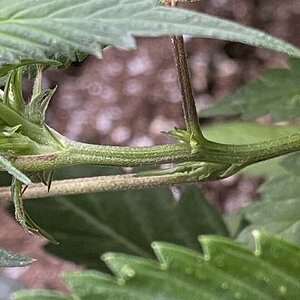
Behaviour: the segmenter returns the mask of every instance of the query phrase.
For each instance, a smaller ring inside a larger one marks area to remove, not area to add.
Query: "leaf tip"
[[[262,253],[261,245],[260,241],[261,237],[261,232],[258,230],[252,230],[251,234],[253,235],[255,244],[255,248],[254,252],[255,256],[260,256]]]
[[[209,247],[209,237],[207,236],[199,236],[198,239],[202,247],[203,251],[203,260],[205,261],[209,261],[211,258]]]
[[[109,262],[109,261],[113,260],[114,256],[114,254],[109,252],[107,253],[106,253],[101,256],[101,260],[105,262]]]
[[[157,251],[159,251],[159,247],[160,249],[159,244],[158,242],[152,242],[151,245],[152,249],[156,252]]]

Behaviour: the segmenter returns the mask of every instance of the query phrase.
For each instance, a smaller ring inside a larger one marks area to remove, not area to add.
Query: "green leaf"
[[[199,234],[212,234],[229,235],[219,213],[203,198],[199,189],[190,187],[184,190],[179,201],[174,199],[170,190],[165,188],[119,192],[107,192],[59,197],[51,197],[46,199],[26,200],[25,206],[28,213],[38,224],[52,234],[60,244],[59,247],[49,244],[45,247],[50,252],[69,260],[79,263],[83,263],[92,268],[99,268],[99,256],[108,251],[116,251],[148,257],[153,255],[150,245],[153,240],[162,240],[186,246],[195,249],[200,249],[196,239]],[[83,168],[75,168],[73,174],[83,174]]]
[[[295,175],[300,176],[300,153],[298,152],[296,153],[294,153],[287,156],[282,160],[281,161],[281,165],[290,173]]]
[[[85,1],[77,0],[0,0],[1,12],[0,35],[1,39],[0,54],[0,64],[18,64],[20,58],[33,60],[53,57],[54,52],[64,56],[75,56],[78,51],[95,55],[100,58],[102,50],[102,45],[109,44],[130,49],[135,47],[135,41],[133,36],[158,36],[186,34],[203,37],[223,39],[271,49],[289,54],[300,58],[300,50],[292,45],[279,39],[272,37],[257,30],[240,25],[233,22],[191,11],[177,8],[165,7],[158,5],[156,0],[138,0],[134,1],[122,0],[89,0]]]
[[[290,65],[290,69],[271,69],[263,72],[260,80],[249,83],[237,90],[234,94],[224,98],[215,104],[201,111],[200,114],[203,117],[208,117],[220,115],[230,116],[235,115],[239,115],[243,119],[248,120],[252,120],[265,115],[270,114],[273,120],[276,121],[291,119],[299,117],[300,113],[300,86],[299,82],[300,72],[300,59],[291,59],[289,63]]]
[[[299,172],[299,165],[290,165],[291,160],[299,160],[300,154],[298,153],[283,159],[283,165],[290,168],[290,172],[291,173],[270,178],[263,184],[259,191],[261,195],[260,201],[253,202],[249,205],[241,210],[245,218],[251,225],[247,226],[239,235],[238,239],[247,242],[249,241],[249,234],[253,229],[257,229],[261,231],[277,234],[281,237],[289,241],[300,244],[300,197],[299,193],[300,177],[296,170]]]
[[[252,122],[235,121],[233,122],[222,122],[207,126],[203,128],[203,132],[206,138],[215,142],[233,144],[248,144],[261,142],[269,140],[276,139],[291,135],[300,131],[300,125],[264,125]],[[248,167],[242,171],[245,174],[251,176],[271,176],[288,173],[286,169],[279,163],[280,159],[276,158],[274,159],[265,161]]]
[[[21,182],[14,177],[12,178],[11,189],[11,197],[14,207],[14,212],[15,218],[20,224],[26,233],[38,233],[45,237],[48,241],[53,243],[57,245],[58,244],[56,240],[49,234],[33,221],[26,211],[24,207],[24,205],[22,197],[22,192],[23,188]]]
[[[28,257],[20,256],[20,255],[1,248],[0,249],[0,267],[21,267],[26,266],[31,264],[36,260]]]
[[[232,122],[227,122],[215,123],[212,125],[207,126],[203,128],[203,132],[206,138],[216,142],[232,144],[246,144],[257,143],[280,138],[291,135],[300,131],[300,125],[265,125],[252,122],[234,121]]]
[[[116,277],[93,271],[64,273],[65,279],[71,288],[73,296],[80,300],[108,299],[137,300],[157,299],[162,300],[212,300],[219,299],[230,300],[236,299],[251,300],[255,299],[262,300],[276,300],[282,299],[295,300],[299,298],[300,290],[300,248],[294,245],[264,234],[256,233],[256,248],[254,252],[238,243],[225,238],[213,236],[204,236],[200,238],[204,251],[204,255],[189,249],[171,244],[158,242],[153,244],[154,250],[160,262],[121,254],[109,253],[103,256],[105,261]],[[23,292],[22,297],[16,299],[24,300],[31,299],[32,293]],[[47,300],[52,298],[42,298]]]

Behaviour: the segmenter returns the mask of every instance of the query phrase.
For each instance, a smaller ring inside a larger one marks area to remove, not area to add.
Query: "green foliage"
[[[196,239],[199,234],[217,234],[227,236],[228,232],[222,218],[212,206],[205,201],[198,188],[186,188],[182,193],[180,201],[175,201],[169,188],[161,188],[136,191],[112,192],[106,192],[72,196],[52,197],[46,199],[26,200],[26,208],[30,216],[42,227],[51,233],[60,244],[59,247],[49,243],[45,248],[50,252],[69,260],[86,265],[91,268],[99,268],[98,256],[108,251],[115,251],[148,257],[153,255],[150,245],[153,240],[161,240],[174,243],[195,249],[200,249]],[[82,172],[77,168],[73,173]]]
[[[92,271],[65,273],[64,277],[71,288],[73,297],[79,300],[108,299],[121,299],[125,300],[144,299],[192,300],[201,299],[205,300],[222,299],[242,299],[247,300],[260,299],[287,299],[291,300],[298,299],[300,292],[300,255],[300,248],[296,246],[270,236],[254,232],[256,247],[254,252],[247,248],[235,242],[225,238],[213,236],[201,236],[200,240],[205,254],[202,255],[195,251],[171,244],[158,242],[153,243],[153,248],[160,263],[151,260],[122,254],[108,253],[103,256],[103,260],[114,273],[115,277],[105,274]],[[42,299],[46,300],[55,299],[69,299],[68,296],[59,298],[50,298],[51,294],[58,295],[54,292],[48,292],[48,296],[35,298],[46,292],[29,292],[23,291],[16,294],[16,300]]]
[[[231,122],[227,122],[215,123],[211,125],[207,126],[203,128],[203,132],[206,138],[213,141],[222,143],[235,144],[248,144],[262,142],[269,140],[273,140],[299,132],[300,126],[298,125],[266,125],[252,122],[236,121]]]
[[[4,91],[0,96],[0,153],[12,155],[17,154],[21,155],[42,153],[44,150],[57,151],[61,149],[62,143],[57,135],[44,122],[45,112],[54,93],[55,89],[42,90],[42,65],[37,68],[37,73],[35,78],[33,91],[30,99],[27,103],[23,97],[22,88],[22,67],[17,68],[9,72]],[[56,149],[52,148],[54,144]]]
[[[0,0],[1,20],[0,29],[1,33],[0,64],[15,64],[20,63],[19,58],[33,60],[40,60],[52,58],[56,52],[63,57],[68,57],[72,60],[76,60],[78,52],[91,54],[101,57],[102,45],[108,44],[125,47],[130,49],[135,47],[135,42],[133,36],[161,36],[175,34],[182,34],[235,41],[280,51],[300,58],[300,50],[287,43],[256,30],[235,23],[210,16],[182,9],[176,9],[157,5],[157,0],[137,0],[133,2],[126,0],[90,0],[86,1],[76,0],[69,1],[61,0],[13,0]]]
[[[56,240],[49,234],[36,224],[31,218],[26,211],[23,204],[22,196],[22,192],[23,188],[21,182],[14,177],[12,178],[11,191],[11,196],[15,210],[15,217],[16,219],[20,224],[26,232],[37,233],[37,232],[44,236],[49,241],[55,244],[57,244]]]
[[[300,86],[299,82],[300,70],[300,59],[290,59],[290,69],[272,69],[263,72],[260,80],[249,83],[239,89],[233,94],[222,99],[214,105],[211,106],[201,111],[200,115],[204,117],[208,117],[220,115],[227,115],[225,116],[237,115],[246,120],[252,120],[256,118],[267,114],[271,114],[272,120],[277,121],[291,119],[299,117],[300,111]]]
[[[20,256],[20,255],[1,248],[0,249],[0,267],[20,267],[29,265],[35,261],[35,259],[30,258],[22,256]]]
[[[13,175],[11,191],[17,219],[27,231],[38,231],[54,242],[56,241],[32,221],[31,217],[53,234],[61,245],[45,245],[48,251],[68,260],[105,271],[109,268],[114,275],[92,271],[65,273],[64,277],[70,288],[71,294],[67,295],[53,291],[30,291],[16,293],[16,299],[62,299],[177,299],[298,299],[300,292],[300,247],[289,242],[300,243],[300,199],[298,193],[300,169],[300,155],[287,156],[280,166],[277,161],[272,161],[267,172],[265,165],[258,171],[256,166],[255,174],[269,174],[271,170],[282,170],[261,187],[261,200],[242,209],[233,219],[227,218],[228,229],[222,217],[204,198],[195,186],[181,190],[177,201],[169,188],[120,192],[107,192],[26,201],[26,212],[22,200],[23,187],[21,183],[30,184],[31,180],[8,160],[13,156],[13,163],[19,162],[17,156],[22,155],[23,162],[35,163],[39,159],[40,169],[23,166],[26,171],[34,169],[36,177],[50,187],[54,169],[67,164],[90,163],[130,166],[171,162],[176,165],[168,169],[147,172],[154,181],[148,185],[175,182],[179,178],[188,178],[185,182],[230,176],[242,168],[261,160],[299,150],[299,126],[269,126],[240,122],[210,126],[203,131],[209,139],[197,140],[197,131],[189,129],[190,115],[196,115],[193,100],[184,102],[187,130],[176,129],[168,133],[180,139],[177,144],[152,147],[115,147],[75,143],[61,136],[45,124],[45,112],[56,89],[42,90],[42,66],[56,65],[63,67],[74,61],[82,61],[89,53],[101,58],[104,45],[113,45],[131,49],[135,47],[135,36],[188,35],[234,41],[275,50],[300,58],[300,50],[290,44],[256,30],[228,21],[196,12],[159,5],[157,0],[84,0],[0,0],[1,11],[0,34],[0,86],[5,78],[5,89],[0,94],[0,168]],[[251,83],[212,107],[205,110],[202,116],[227,115],[239,115],[244,119],[253,119],[270,113],[274,120],[298,118],[300,110],[299,68],[300,60],[293,57],[290,61],[290,70],[285,69],[265,71],[260,81]],[[0,267],[29,265],[34,260],[0,249]],[[24,101],[22,87],[24,66],[34,69],[35,79],[32,95],[28,101]],[[239,236],[239,240],[250,242],[250,232],[254,234],[254,250],[227,238],[229,231],[232,236],[238,234],[243,221],[249,222]],[[143,179],[143,173],[138,176],[121,176],[117,178]],[[284,239],[279,239],[263,232],[275,233]],[[185,77],[189,82],[188,72],[179,67]],[[153,260],[154,253],[150,247],[151,243],[159,262]],[[105,264],[101,266],[98,258],[102,255]],[[199,234],[203,252],[196,241]],[[9,194],[5,188],[1,190],[6,198]],[[85,170],[75,169],[81,177]],[[172,181],[159,181],[160,176],[165,178]],[[110,182],[112,190],[116,183]],[[98,169],[95,175],[102,175]]]
[[[255,229],[276,234],[289,241],[300,244],[300,198],[299,194],[300,178],[299,173],[300,175],[300,155],[297,153],[284,159],[282,163],[288,173],[285,175],[276,176],[267,180],[259,190],[261,194],[261,199],[252,203],[248,206],[242,209],[244,217],[250,224],[239,234],[239,239],[245,241],[249,240],[249,232]]]

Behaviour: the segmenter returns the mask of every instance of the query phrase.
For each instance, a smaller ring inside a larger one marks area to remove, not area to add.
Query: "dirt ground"
[[[48,123],[58,131],[73,139],[106,144],[143,146],[168,142],[168,137],[160,132],[184,125],[182,115],[179,92],[169,38],[138,38],[138,47],[136,51],[127,51],[110,47],[104,50],[104,60],[100,61],[91,56],[83,64],[74,64],[65,71],[50,69],[45,78],[45,86],[53,86],[58,84],[59,88],[50,106],[47,116]],[[192,80],[198,109],[205,107],[217,99],[231,93],[242,84],[257,77],[262,69],[286,65],[286,57],[268,50],[258,49],[236,43],[186,37],[186,46],[191,67]],[[252,26],[284,39],[300,47],[300,1],[296,0],[251,0],[213,0],[187,5],[192,8],[214,15],[233,20],[242,24]],[[19,281],[28,288],[54,288],[65,289],[58,275],[62,270],[79,268],[73,264],[63,261],[44,252],[41,248],[44,242],[41,238],[29,236],[23,232],[13,219],[0,207],[0,247],[26,255],[37,258],[38,262],[29,267],[2,270],[4,274]],[[261,180],[251,181],[240,176],[234,176],[220,182],[202,184],[206,197],[222,211],[231,211],[248,201],[256,194],[256,189]]]

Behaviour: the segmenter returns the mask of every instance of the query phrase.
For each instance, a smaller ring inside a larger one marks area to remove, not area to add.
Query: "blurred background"
[[[102,144],[146,146],[169,142],[167,135],[160,133],[176,127],[184,127],[181,106],[181,102],[171,48],[170,38],[137,38],[137,51],[127,51],[110,47],[104,50],[104,59],[100,61],[93,57],[89,57],[82,63],[75,63],[65,70],[51,69],[45,72],[44,85],[51,87],[58,85],[59,87],[50,105],[47,116],[47,123],[61,133],[75,140]],[[261,71],[266,68],[281,67],[287,66],[286,57],[271,51],[229,42],[185,37],[197,107],[199,110],[209,105],[214,101],[231,93],[241,85],[251,80],[257,79]],[[26,288],[57,288],[64,290],[64,285],[58,275],[61,271],[75,269],[80,267],[45,253],[42,247],[45,241],[41,238],[27,235],[7,212],[4,207],[0,207],[0,247],[39,259],[33,266],[0,270],[0,300],[9,299],[10,289]],[[300,47],[300,1],[294,0],[213,0],[184,5],[190,8],[260,29]],[[229,212],[244,204],[256,195],[256,189],[263,179],[248,180],[241,175],[236,175],[228,179],[218,182],[200,184],[206,196],[221,212]],[[205,124],[211,121],[200,120]],[[269,122],[267,118],[259,121]]]

